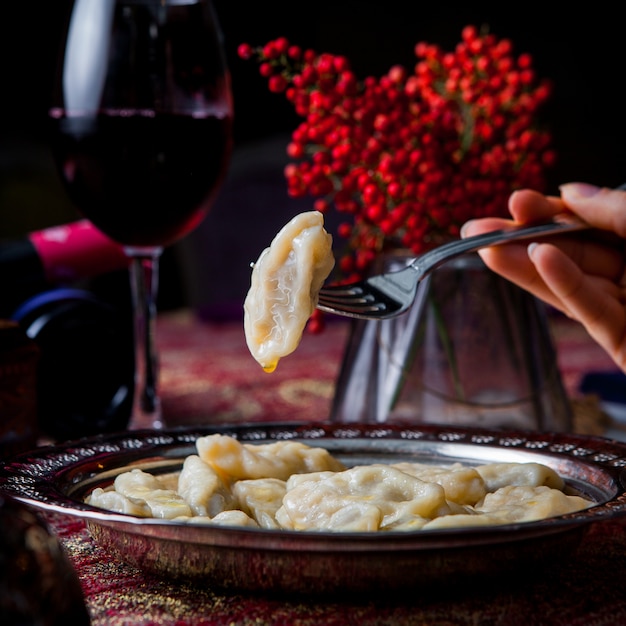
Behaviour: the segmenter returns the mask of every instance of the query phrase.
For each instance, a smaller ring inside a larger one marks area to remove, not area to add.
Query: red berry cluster
[[[315,209],[325,212],[332,206],[347,217],[337,233],[348,242],[338,264],[344,280],[352,280],[365,274],[379,251],[395,247],[407,248],[416,254],[457,236],[461,225],[470,218],[506,214],[507,199],[513,189],[527,187],[543,191],[545,168],[555,161],[549,133],[537,126],[537,111],[550,95],[549,82],[537,80],[529,54],[513,56],[511,42],[468,26],[463,29],[461,41],[451,53],[435,45],[420,42],[414,47],[417,60],[412,73],[400,66],[393,66],[384,77],[357,79],[346,57],[301,49],[282,37],[257,48],[242,43],[238,51],[242,59],[256,59],[271,92],[283,93],[303,120],[293,132],[287,151],[292,160],[285,172],[290,196],[315,196]]]

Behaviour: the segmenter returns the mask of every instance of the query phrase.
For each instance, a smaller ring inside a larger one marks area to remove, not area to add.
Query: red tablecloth
[[[209,424],[218,422],[275,421],[305,421],[326,419],[329,414],[336,380],[349,331],[349,322],[331,320],[323,333],[317,335],[305,334],[297,350],[279,362],[277,370],[271,374],[264,372],[251,356],[246,346],[242,323],[202,323],[187,310],[160,315],[157,336],[160,348],[161,364],[160,378],[163,411],[166,425]],[[593,370],[616,370],[615,365],[578,324],[559,316],[554,318],[552,326],[559,365],[566,390],[572,398],[579,398],[578,387],[585,372]]]
[[[594,525],[571,557],[561,565],[547,562],[545,571],[526,571],[514,580],[501,579],[478,587],[451,587],[442,591],[441,595],[425,594],[418,589],[409,597],[398,599],[384,594],[347,601],[316,597],[286,599],[250,594],[226,593],[150,577],[132,567],[111,559],[92,541],[83,524],[60,517],[53,527],[62,540],[77,571],[82,584],[93,626],[150,625],[185,626],[322,626],[548,626],[618,626],[626,623],[626,522],[605,522]]]
[[[283,599],[200,588],[147,576],[132,567],[109,557],[91,538],[81,522],[62,516],[48,518],[52,529],[59,536],[79,576],[94,626],[115,626],[123,624],[183,626],[210,624],[227,626],[248,625],[427,625],[521,625],[594,626],[626,624],[626,521],[608,521],[591,526],[585,538],[564,563],[546,563],[547,572],[532,571],[522,572],[525,583],[504,578],[497,584],[469,589],[453,587],[436,596],[417,593],[407,598],[369,597],[348,601],[324,598],[299,598]],[[331,324],[322,336],[305,336],[299,349],[271,375],[264,373],[248,354],[240,324],[209,324],[197,322],[188,312],[162,314],[157,331],[161,353],[161,388],[166,425],[227,422],[320,420],[327,417],[348,328],[344,323]],[[613,369],[609,360],[574,323],[558,323],[555,332],[565,384],[574,396],[582,373],[589,369]]]
[[[276,371],[268,375],[252,358],[246,346],[242,322],[218,323],[211,324],[199,322],[187,311],[164,315],[160,318],[157,336],[160,348],[161,362],[160,378],[164,421],[168,425],[269,420],[274,421],[306,421],[327,419],[341,357],[348,334],[348,326],[345,322],[329,323],[325,331],[318,335],[305,334],[297,350],[280,361]]]

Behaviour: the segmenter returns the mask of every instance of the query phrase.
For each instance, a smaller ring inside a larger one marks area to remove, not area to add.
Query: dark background
[[[585,11],[547,12],[547,3],[516,3],[506,10],[439,2],[423,3],[319,0],[310,3],[215,0],[231,68],[235,107],[235,154],[229,177],[213,211],[198,231],[165,253],[162,264],[161,309],[188,304],[211,307],[221,300],[239,308],[250,263],[288,217],[311,207],[309,203],[289,201],[284,192],[282,170],[286,140],[298,121],[283,97],[269,93],[255,63],[238,60],[235,49],[244,41],[258,46],[277,36],[286,36],[294,44],[349,56],[358,76],[381,75],[397,62],[411,68],[415,61],[413,50],[417,41],[430,41],[450,50],[458,41],[465,24],[487,25],[498,38],[511,38],[516,53],[531,52],[537,73],[554,81],[554,97],[542,116],[552,131],[559,161],[549,176],[550,191],[556,192],[559,183],[579,179],[600,185],[617,186],[626,180],[626,125],[624,121],[624,65],[626,50],[623,22],[607,3],[596,3]],[[0,238],[16,238],[32,230],[79,218],[64,195],[52,166],[43,130],[58,47],[71,2],[67,0],[4,1],[0,18]]]

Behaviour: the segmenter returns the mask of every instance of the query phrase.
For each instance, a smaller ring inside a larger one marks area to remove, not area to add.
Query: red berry
[[[254,53],[254,49],[251,45],[246,43],[243,43],[238,46],[237,51],[238,56],[244,60],[248,60],[252,57]]]
[[[417,254],[458,235],[461,223],[474,216],[505,215],[507,200],[513,188],[530,187],[541,191],[545,183],[544,170],[556,161],[549,133],[539,127],[536,114],[552,92],[550,82],[538,80],[529,54],[514,56],[512,43],[470,25],[462,30],[460,42],[449,52],[432,43],[418,42],[415,47],[416,63],[410,70],[396,64],[380,77],[370,76],[360,79],[352,72],[348,58],[335,54],[303,50],[280,37],[257,49],[242,43],[237,50],[242,59],[256,58],[270,91],[283,94],[301,120],[286,151],[292,162],[284,169],[289,197],[313,196],[313,208],[325,212],[332,208],[349,218],[337,228],[337,235],[346,240],[346,250],[337,263],[343,281],[365,274],[383,246],[399,242]]]
[[[285,78],[281,75],[274,75],[269,78],[268,85],[270,91],[274,93],[279,93],[285,91],[287,86],[287,82]]]

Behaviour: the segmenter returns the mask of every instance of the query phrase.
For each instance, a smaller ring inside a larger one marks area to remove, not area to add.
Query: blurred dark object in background
[[[90,621],[78,577],[62,547],[41,518],[19,501],[0,494],[0,623],[4,626],[88,626]]]
[[[104,301],[93,292],[74,288],[58,288],[42,292],[25,301],[14,313],[14,319],[39,348],[36,385],[37,401],[37,420],[40,433],[58,441],[122,430],[128,426],[133,405],[134,385],[134,356],[131,317],[128,307],[121,309],[109,301]]]
[[[84,219],[61,227],[49,228],[19,239],[0,239],[0,459],[35,445],[39,434],[61,440],[123,429],[128,425],[133,402],[134,380],[134,359],[128,259],[119,246],[104,236]],[[115,288],[101,289],[105,285],[112,282]],[[89,289],[79,288],[87,282]]]
[[[588,396],[597,398],[600,405],[604,412],[611,417],[615,426],[619,427],[622,431],[626,430],[626,375],[623,371],[617,369],[611,370],[592,370],[586,373],[581,380],[579,386],[579,391],[583,394]]]
[[[38,346],[31,340],[17,323],[9,320],[0,319],[0,460],[35,447],[39,434],[37,414],[37,370],[40,356]]]

